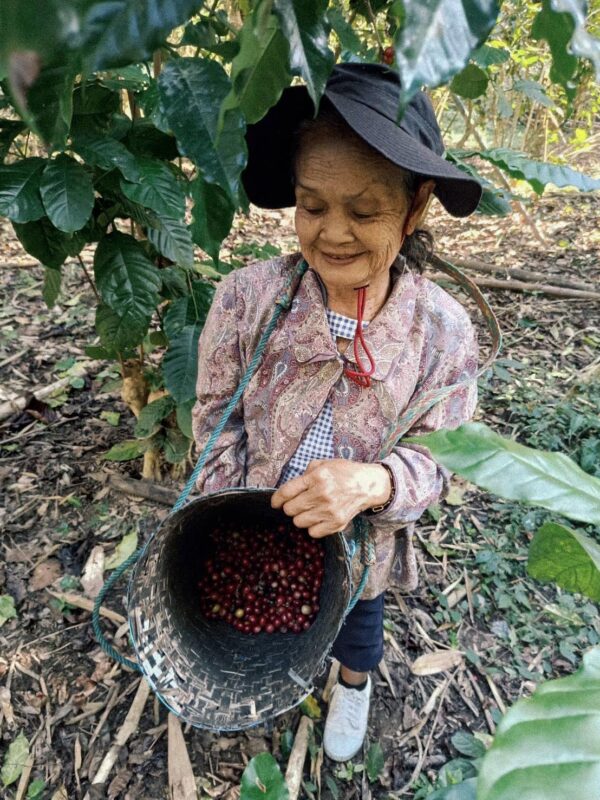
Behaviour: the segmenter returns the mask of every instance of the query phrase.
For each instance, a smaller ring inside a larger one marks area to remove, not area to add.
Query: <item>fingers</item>
[[[309,483],[303,475],[292,479],[283,484],[272,496],[270,505],[274,508],[281,508],[287,502],[291,500],[309,488]]]

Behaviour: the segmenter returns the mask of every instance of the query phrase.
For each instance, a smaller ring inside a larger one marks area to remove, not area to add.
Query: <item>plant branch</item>
[[[98,303],[101,303],[101,298],[93,281],[82,259],[80,254],[78,253],[77,258],[89,284],[90,284],[95,296]]]

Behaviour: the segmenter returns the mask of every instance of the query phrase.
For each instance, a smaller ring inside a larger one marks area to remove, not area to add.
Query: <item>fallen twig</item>
[[[195,778],[179,719],[173,714],[169,712],[168,719],[168,770],[169,800],[197,800],[197,794]]]
[[[154,482],[145,479],[139,480],[126,479],[121,476],[114,473],[109,473],[108,482],[110,486],[118,491],[135,496],[144,498],[171,506],[175,503],[179,496],[179,492],[160,485]]]
[[[93,366],[92,362],[82,362],[84,363],[74,365],[70,370],[70,374],[42,388],[8,400],[0,404],[0,420],[4,420],[14,414],[24,410],[27,406],[32,395],[36,399],[41,401],[55,392],[69,384],[73,377],[84,377]]]
[[[575,290],[563,288],[546,284],[502,280],[490,278],[470,278],[479,287],[521,292],[542,293],[551,296],[555,296],[565,298],[591,300],[600,300],[600,292]],[[434,273],[426,275],[431,281],[443,280],[448,280],[449,276],[444,273]]]
[[[286,770],[285,779],[288,788],[289,796],[289,800],[297,800],[298,795],[302,780],[304,763],[307,751],[309,738],[313,725],[312,720],[308,717],[303,715],[300,721]]]
[[[340,662],[336,659],[332,659],[332,662],[327,681],[322,694],[323,702],[329,703],[331,692],[337,682],[340,669]]]
[[[593,286],[577,281],[575,281],[551,274],[523,269],[514,267],[510,268],[485,263],[480,261],[472,260],[466,261],[453,261],[452,263],[461,270],[474,270],[490,274],[499,273],[510,279],[515,278],[528,282],[536,282],[549,283],[554,286],[586,291],[595,291]],[[437,256],[432,255],[429,260],[434,267],[438,265],[442,262]]]
[[[94,601],[77,594],[68,592],[56,592],[49,589],[45,590],[54,597],[75,607],[91,612],[94,606]],[[121,625],[127,621],[124,616],[101,605],[100,610],[100,615],[119,625]]]
[[[466,674],[477,696],[482,708],[490,733],[495,734],[495,724],[487,706],[485,700],[485,698],[480,688],[476,679],[467,669]]]
[[[123,724],[117,733],[114,741],[101,763],[90,785],[104,784],[105,783],[118,757],[120,751],[137,728],[147,700],[150,690],[150,686],[144,679],[140,679],[137,691]],[[90,792],[88,790],[83,800],[91,800]]]

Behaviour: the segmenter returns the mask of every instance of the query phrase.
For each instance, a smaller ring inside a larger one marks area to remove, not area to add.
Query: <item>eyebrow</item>
[[[369,183],[364,189],[357,193],[348,195],[343,199],[349,200],[353,200],[357,199],[362,195],[371,187]],[[318,188],[309,186],[300,182],[296,182],[296,186],[305,190],[313,193],[318,194]]]

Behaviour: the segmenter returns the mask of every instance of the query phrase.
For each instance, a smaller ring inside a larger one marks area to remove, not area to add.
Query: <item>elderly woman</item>
[[[277,301],[296,274],[292,307],[281,315],[257,370],[213,450],[196,486],[203,493],[236,486],[279,487],[271,500],[314,538],[345,530],[358,513],[367,516],[377,555],[363,596],[347,618],[332,651],[341,663],[340,677],[332,695],[324,735],[324,750],[333,760],[348,760],[360,750],[366,731],[371,683],[368,672],[380,662],[383,649],[383,596],[395,553],[395,532],[401,531],[403,582],[414,586],[415,566],[409,538],[413,522],[442,494],[447,475],[423,447],[397,442],[398,422],[426,390],[463,382],[451,395],[417,417],[404,433],[417,434],[457,426],[472,416],[476,401],[476,382],[464,382],[478,367],[475,332],[463,307],[420,273],[429,240],[418,229],[433,193],[454,216],[466,216],[476,208],[482,188],[443,159],[442,138],[429,100],[421,92],[411,101],[399,126],[396,121],[400,89],[396,72],[375,64],[348,64],[335,67],[316,118],[304,87],[290,87],[266,117],[248,130],[249,162],[243,179],[250,200],[263,207],[296,206],[295,223],[300,252],[232,272],[219,285],[199,343],[197,402],[192,413],[195,442],[202,449],[244,373]],[[309,267],[299,278],[294,269],[303,258]]]

